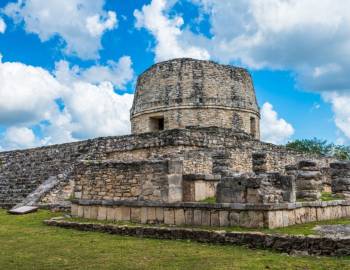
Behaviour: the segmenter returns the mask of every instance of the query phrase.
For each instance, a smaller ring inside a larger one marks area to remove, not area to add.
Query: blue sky
[[[178,57],[189,57],[214,60],[220,63],[244,66],[252,72],[259,103],[262,109],[262,134],[264,140],[276,143],[284,143],[292,139],[316,137],[339,143],[348,143],[350,135],[350,110],[347,106],[350,96],[348,92],[350,66],[349,62],[350,18],[346,11],[350,6],[342,1],[319,0],[301,1],[270,0],[266,1],[248,0],[223,1],[217,0],[152,0],[145,1],[97,0],[45,1],[35,0],[11,1],[1,0],[0,5],[0,52],[2,59],[0,66],[0,127],[0,150],[32,147],[78,140],[99,136],[127,134],[129,130],[128,114],[137,75],[155,62]]]

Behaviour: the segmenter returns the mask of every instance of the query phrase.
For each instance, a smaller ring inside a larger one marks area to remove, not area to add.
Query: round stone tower
[[[259,110],[251,77],[246,69],[225,65],[221,65],[214,62],[183,58],[158,63],[152,66],[139,76],[131,113],[132,133],[140,133],[193,126],[206,127],[213,126],[233,129],[239,131],[244,131],[253,135],[255,139],[260,139],[260,131],[259,127],[260,117]]]

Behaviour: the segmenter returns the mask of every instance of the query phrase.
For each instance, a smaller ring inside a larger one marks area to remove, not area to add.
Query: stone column
[[[230,157],[228,153],[224,150],[221,150],[213,154],[212,159],[213,157],[213,174],[217,174],[223,176],[221,177],[228,176],[231,174],[230,163]]]
[[[310,201],[319,200],[321,196],[322,186],[322,176],[319,168],[316,163],[312,161],[305,160],[299,162],[297,166],[296,185],[297,192],[296,193],[296,198],[302,200]]]
[[[181,160],[169,160],[168,163],[168,173],[167,177],[168,181],[168,201],[169,203],[176,202],[182,202],[183,200],[183,161]]]
[[[252,156],[252,164],[253,172],[257,174],[262,174],[267,172],[267,154],[265,153],[253,153]]]
[[[332,182],[331,184],[332,192],[338,195],[340,195],[348,199],[350,198],[350,162],[335,162],[330,164],[331,172],[331,176]]]

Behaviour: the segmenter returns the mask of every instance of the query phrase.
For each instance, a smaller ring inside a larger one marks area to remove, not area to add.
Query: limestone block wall
[[[150,200],[167,201],[168,191],[167,170],[168,172],[167,162],[163,161],[155,162],[148,162],[144,161],[124,163],[109,161],[83,161],[76,166],[74,174],[75,183],[74,192],[74,197],[79,199],[102,200],[119,200],[123,199],[130,200]]]
[[[0,206],[10,206],[18,203],[51,176],[58,176],[81,160],[106,160],[111,159],[124,162],[159,159],[167,159],[182,158],[184,162],[184,173],[210,172],[212,164],[216,162],[214,157],[216,152],[224,149],[226,154],[224,163],[233,171],[240,172],[252,172],[252,153],[257,152],[266,152],[268,161],[269,171],[284,171],[284,166],[295,163],[299,160],[307,159],[316,160],[323,167],[327,167],[331,159],[317,157],[286,150],[285,147],[265,143],[252,139],[249,135],[228,129],[218,128],[197,128],[191,127],[186,129],[167,130],[162,132],[137,134],[124,136],[98,138],[85,141],[18,151],[0,152]],[[65,182],[55,191],[44,200],[47,202],[65,200],[69,195],[69,178],[65,178]],[[68,192],[60,192],[61,188]]]
[[[181,161],[177,166],[175,162],[161,161],[148,161],[126,162],[120,162],[109,160],[104,161],[83,161],[78,164],[74,172],[74,178],[75,182],[74,191],[74,197],[79,199],[98,200],[125,200],[156,201],[164,202],[182,200],[182,165]]]
[[[248,133],[254,132],[255,139],[260,137],[259,128],[260,116],[252,80],[248,71],[244,69],[225,65],[220,65],[210,61],[203,61],[192,59],[175,59],[154,65],[144,72],[138,79],[134,101],[131,113],[132,133],[148,132],[154,130],[153,119],[164,119],[164,129],[181,128],[188,126],[199,126],[203,127],[214,126],[246,131]]]
[[[134,117],[132,123],[132,127],[133,133],[151,132],[153,129],[150,119],[164,118],[164,129],[170,129],[185,128],[189,126],[193,126],[210,127],[214,126],[236,130],[241,130],[250,134],[254,133],[255,139],[260,137],[259,115],[255,112],[249,110],[244,112],[236,110],[224,108],[216,108],[201,106],[201,108],[175,109],[171,110],[167,109],[162,112],[154,112],[142,114]],[[255,119],[257,120],[250,120]]]

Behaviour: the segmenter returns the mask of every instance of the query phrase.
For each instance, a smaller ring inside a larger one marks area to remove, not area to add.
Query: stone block
[[[116,219],[116,209],[113,207],[107,207],[107,220],[110,221],[115,221]]]
[[[211,210],[213,211],[210,211],[210,225],[213,226],[217,227],[221,225],[220,224],[219,211],[215,210]]]
[[[305,223],[305,208],[297,208],[294,210],[295,214],[295,220],[296,224],[301,224]]]
[[[183,209],[177,209],[173,210],[175,211],[175,224],[178,225],[184,225],[185,223],[185,214]]]
[[[245,227],[253,228],[257,228],[264,227],[264,216],[262,211],[241,211],[240,214],[239,218],[239,222],[240,226]]]
[[[101,206],[98,207],[98,212],[97,219],[100,220],[106,220],[107,218],[107,207]]]
[[[174,174],[167,176],[168,180],[168,202],[172,203],[173,202],[181,202],[183,198],[182,183],[182,175]]]
[[[131,210],[130,207],[125,206],[121,206],[120,208],[121,216],[121,221],[130,221]]]
[[[317,221],[317,211],[315,207],[307,207],[305,211],[306,213],[306,221],[304,222],[312,222]]]
[[[87,219],[90,219],[91,213],[90,215],[91,211],[91,207],[89,206],[83,206],[83,217]]]
[[[142,224],[146,224],[148,222],[147,217],[147,207],[141,207],[140,214],[141,218],[141,222]]]
[[[78,205],[78,209],[77,216],[81,218],[85,217],[84,216],[84,206],[80,205]]]
[[[115,213],[116,221],[122,221],[122,218],[121,207],[117,206],[116,208],[115,206]]]
[[[137,207],[132,207],[131,209],[130,218],[131,222],[140,223],[141,223],[141,208]]]
[[[332,207],[331,208],[331,219],[338,219],[342,217],[341,208],[341,206],[334,206]]]
[[[156,208],[154,207],[148,207],[147,210],[147,223],[152,224],[156,223]]]
[[[90,208],[90,217],[88,218],[93,219],[97,219],[98,213],[98,206],[92,206],[88,207]]]
[[[268,211],[266,212],[267,218],[267,226],[268,228],[272,228],[285,227],[283,216],[283,211]]]
[[[194,213],[193,209],[185,209],[185,224],[188,225],[193,225],[194,223]]]
[[[295,211],[294,209],[290,210],[284,210],[287,212],[288,216],[288,226],[294,225],[296,224],[296,220]]]
[[[78,207],[80,207],[76,204],[72,204],[71,207],[71,215],[74,217],[78,217]]]
[[[201,210],[201,225],[204,226],[210,226],[210,210]]]
[[[202,211],[198,209],[194,209],[193,214],[193,225],[199,226],[202,225]]]
[[[195,197],[195,201],[200,201],[206,199],[208,197],[207,194],[206,190],[207,190],[206,186],[206,182],[204,181],[198,180],[194,182]]]
[[[229,212],[227,211],[220,210],[219,213],[219,225],[222,227],[228,226],[230,225],[229,218]]]
[[[230,211],[229,214],[229,218],[230,226],[240,226],[240,212],[236,211]]]
[[[156,210],[156,217],[157,223],[163,223],[164,221],[164,208],[162,207],[157,207]]]
[[[174,225],[175,223],[175,216],[174,209],[170,208],[165,208],[164,211],[164,222],[165,224]]]

